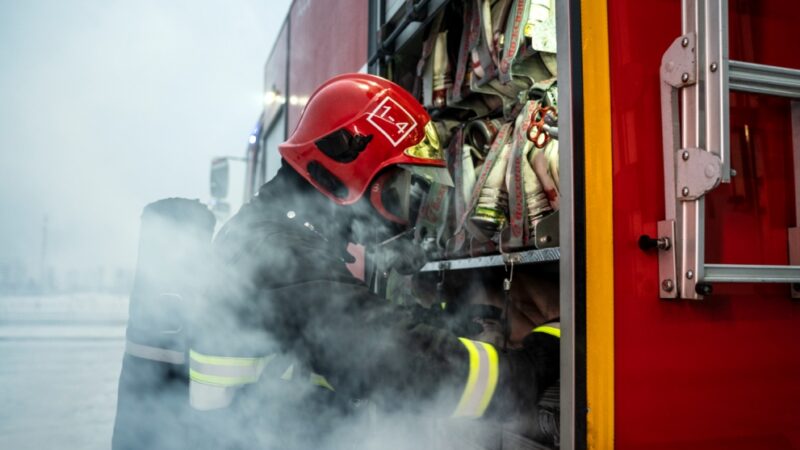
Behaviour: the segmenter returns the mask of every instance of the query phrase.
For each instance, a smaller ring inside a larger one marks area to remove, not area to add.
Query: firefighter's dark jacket
[[[229,407],[198,413],[203,442],[220,441],[213,445],[248,448],[247,441],[258,437],[242,435],[278,429],[284,439],[293,434],[316,440],[317,446],[346,416],[355,414],[363,399],[379,399],[380,411],[413,410],[417,413],[445,416],[452,414],[463,392],[476,358],[463,340],[447,331],[413,319],[420,316],[377,297],[348,271],[346,246],[356,228],[376,226],[365,222],[359,207],[336,206],[289,168],[284,166],[275,178],[263,186],[256,197],[223,227],[214,242],[215,265],[208,280],[204,297],[191,322],[192,349],[196,354],[236,358],[270,357],[256,381],[238,389]],[[525,342],[524,350],[497,353],[497,382],[484,415],[489,416],[514,416],[523,408],[534,408],[544,388],[558,380],[559,339],[543,333],[532,333]],[[308,383],[310,375],[323,377],[324,383]],[[232,446],[224,440],[243,440]]]

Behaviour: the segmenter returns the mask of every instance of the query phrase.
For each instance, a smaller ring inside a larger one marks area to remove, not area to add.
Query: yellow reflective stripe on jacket
[[[264,359],[263,357],[239,357],[215,356],[202,354],[194,350],[190,350],[189,354],[191,359],[200,363],[228,366],[250,366]]]
[[[560,339],[561,335],[560,330],[561,329],[556,327],[547,325],[543,325],[533,329],[533,332],[539,332],[551,335],[556,337]]]
[[[227,387],[237,386],[256,382],[260,376],[264,368],[275,356],[274,354],[263,357],[233,357],[205,355],[190,349],[190,380],[197,382],[216,386]]]
[[[294,364],[290,364],[288,367],[280,377],[282,380],[289,381],[293,378],[294,368]]]
[[[466,384],[460,400],[454,412],[452,417],[465,417],[474,418],[481,417],[488,407],[496,388],[499,375],[499,361],[497,352],[493,346],[487,343],[461,338],[458,338],[466,348],[469,354],[469,372]]]
[[[310,380],[311,384],[321,387],[325,388],[331,391],[335,391],[335,390],[325,377],[319,374],[315,373],[310,373]]]

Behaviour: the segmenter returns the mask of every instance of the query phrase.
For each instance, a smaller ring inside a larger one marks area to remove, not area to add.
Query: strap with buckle
[[[509,216],[510,234],[508,243],[510,247],[520,247],[527,244],[528,236],[528,225],[526,219],[526,199],[524,185],[524,165],[529,164],[525,158],[526,148],[530,146],[526,135],[531,119],[531,112],[538,106],[533,102],[527,102],[516,119],[515,130],[512,145],[512,150],[506,176],[506,180],[509,197]]]

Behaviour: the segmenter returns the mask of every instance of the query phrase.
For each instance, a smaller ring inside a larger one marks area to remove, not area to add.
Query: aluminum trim
[[[792,135],[795,199],[795,227],[789,229],[788,237],[789,239],[789,262],[793,265],[800,265],[800,101],[793,101],[791,104],[791,113]],[[792,286],[791,294],[793,298],[800,298],[800,288],[796,284]]]
[[[702,281],[709,282],[722,282],[739,283],[743,282],[756,283],[796,283],[800,282],[800,266],[760,265],[740,265],[718,264],[705,264],[705,275]]]
[[[443,270],[461,270],[503,266],[512,261],[515,265],[551,262],[560,260],[560,248],[546,248],[548,249],[531,250],[520,252],[510,253],[503,255],[490,255],[468,258],[427,262],[419,272],[433,272]]]
[[[666,220],[675,220],[677,215],[675,159],[678,149],[678,144],[681,140],[681,125],[679,105],[679,88],[697,82],[697,73],[695,56],[696,40],[693,32],[676,38],[662,57],[660,71],[661,84],[660,89],[662,132],[663,169],[664,171]],[[684,73],[688,77],[683,81]]]
[[[560,313],[562,328],[562,334],[560,344],[560,374],[561,378],[560,403],[560,447],[565,450],[576,450],[577,411],[576,370],[575,278],[576,272],[574,251],[575,234],[574,211],[574,171],[572,153],[575,142],[575,132],[572,121],[573,114],[573,73],[572,60],[580,58],[581,54],[573,55],[572,50],[575,45],[574,38],[580,46],[580,2],[573,0],[556,2],[557,55],[559,96],[562,100],[559,104],[559,145],[562,150],[559,154],[559,160],[561,196],[560,210],[561,218],[559,225],[560,253]],[[578,22],[578,29],[574,37],[571,26],[574,22]],[[577,91],[581,93],[581,87],[577,85]],[[585,443],[585,436],[580,440]]]
[[[705,32],[704,47],[706,64],[700,67],[705,85],[703,91],[705,105],[706,141],[703,149],[717,155],[722,163],[721,178],[726,183],[730,181],[729,112],[728,65],[728,41],[727,0],[704,0],[705,18],[704,22]]]
[[[678,297],[679,287],[681,280],[676,275],[676,261],[674,240],[675,232],[675,224],[674,220],[658,221],[658,238],[667,237],[670,242],[670,247],[664,250],[659,250],[659,278],[660,298],[665,299],[674,299]]]
[[[774,66],[731,60],[729,64],[729,77],[730,89],[736,91],[785,97],[796,99],[800,99],[800,70]]]
[[[676,219],[676,236],[681,236],[676,246],[676,257],[679,262],[678,273],[682,280],[680,284],[680,298],[695,299],[701,298],[695,291],[695,286],[698,275],[702,270],[704,233],[704,199],[700,198],[694,201],[680,202]],[[681,148],[700,148],[705,140],[705,128],[702,120],[704,104],[704,98],[701,94],[701,88],[705,86],[704,71],[698,70],[698,84],[683,87],[682,92]],[[682,31],[684,35],[694,33],[698,43],[705,43],[704,25],[705,21],[705,6],[702,0],[682,0]],[[705,45],[696,45],[697,67],[706,67]]]
[[[792,101],[791,106],[792,142],[793,150],[794,176],[795,202],[795,213],[796,219],[795,226],[800,228],[800,101]],[[800,264],[799,260],[796,264]]]

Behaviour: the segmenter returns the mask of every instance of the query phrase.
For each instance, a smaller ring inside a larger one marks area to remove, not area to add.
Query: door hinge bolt
[[[684,37],[681,42],[681,44],[683,47],[687,47],[689,44],[689,39],[686,37]]]
[[[683,187],[681,192],[684,197],[685,197],[689,196],[690,192],[689,188],[687,187]]]
[[[690,156],[689,152],[687,151],[683,151],[682,155],[682,159],[685,161],[689,160]]]
[[[712,63],[710,66],[711,73],[712,72],[716,72],[718,68],[718,67],[717,63]]]
[[[662,282],[662,290],[666,292],[671,292],[674,288],[674,283],[671,279],[667,279]]]
[[[686,273],[686,278],[692,280],[694,276],[694,272],[692,270],[688,270]]]
[[[681,79],[683,82],[687,82],[689,79],[689,74],[687,73],[683,73],[681,77]]]

